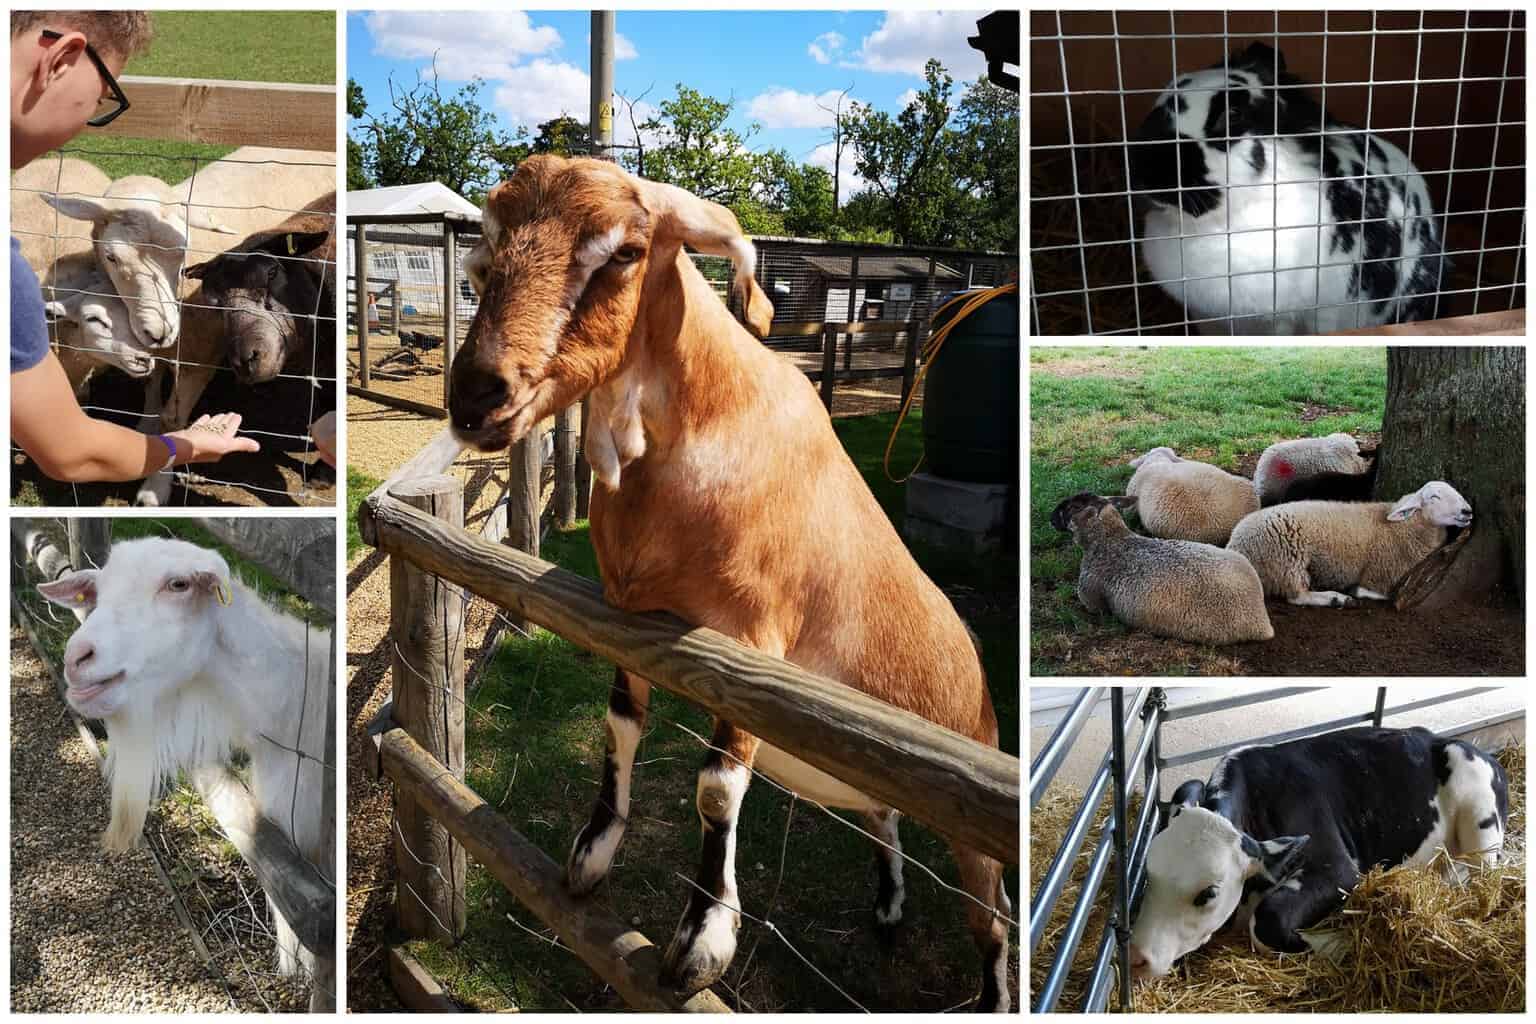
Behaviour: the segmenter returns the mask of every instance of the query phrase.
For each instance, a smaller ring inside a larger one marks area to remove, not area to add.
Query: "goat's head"
[[[95,198],[64,195],[44,195],[44,199],[66,217],[92,222],[92,240],[99,263],[132,313],[130,325],[139,342],[150,349],[172,346],[179,336],[180,320],[179,293],[180,275],[189,238],[187,222],[177,208],[147,194]]]
[[[642,294],[659,292],[668,275],[676,275],[682,245],[735,262],[735,286],[754,332],[766,334],[773,306],[754,279],[755,252],[730,210],[675,187],[643,180],[608,162],[540,155],[520,163],[514,176],[491,191],[484,206],[481,240],[466,258],[465,269],[481,303],[452,367],[450,418],[458,438],[485,451],[499,450],[520,439],[540,420],[577,400],[619,370],[633,334],[640,330]]]
[[[216,620],[237,597],[226,561],[217,553],[180,540],[149,538],[117,543],[103,568],[78,570],[37,588],[42,595],[61,606],[86,613],[86,619],[71,636],[63,653],[67,702],[82,715],[108,721],[137,711],[140,717],[153,715],[156,704],[200,673],[217,656]]]
[[[332,314],[325,258],[314,254],[332,238],[329,232],[279,232],[185,269],[187,278],[202,280],[203,301],[223,308],[230,363],[244,383],[261,383],[275,379],[289,359],[312,349],[317,339],[318,317]]]
[[[59,325],[69,325],[67,331],[61,327],[58,333],[60,345],[73,348],[95,361],[112,366],[135,378],[147,377],[154,368],[154,357],[138,344],[130,325],[130,315],[126,306],[112,291],[112,283],[102,274],[95,274],[75,288],[45,287],[46,309]]]

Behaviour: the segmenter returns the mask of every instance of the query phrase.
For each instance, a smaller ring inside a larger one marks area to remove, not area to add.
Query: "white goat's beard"
[[[111,791],[111,815],[109,825],[102,837],[103,848],[110,852],[125,852],[136,847],[150,808],[159,796],[162,782],[157,746],[151,723],[139,721],[137,716],[125,716],[108,722],[108,749],[107,768]]]

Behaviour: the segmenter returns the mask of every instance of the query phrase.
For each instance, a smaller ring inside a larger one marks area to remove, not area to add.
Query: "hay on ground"
[[[1222,938],[1186,957],[1169,976],[1135,987],[1135,1012],[1243,1013],[1248,1012],[1522,1012],[1525,1006],[1525,761],[1523,745],[1511,745],[1496,755],[1510,778],[1510,813],[1503,863],[1493,868],[1472,870],[1465,886],[1445,882],[1438,863],[1416,868],[1375,869],[1366,875],[1340,910],[1316,928],[1342,941],[1343,956],[1336,961],[1322,955],[1278,955],[1250,949],[1247,938]],[[1057,849],[1081,795],[1063,791],[1048,795],[1031,814],[1030,876],[1033,893]],[[1043,982],[1091,854],[1095,827],[1031,961],[1031,993]],[[1100,893],[1058,1007],[1078,1009],[1114,887],[1107,884]]]

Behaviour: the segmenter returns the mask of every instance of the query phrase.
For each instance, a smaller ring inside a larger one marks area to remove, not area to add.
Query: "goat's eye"
[[[1198,907],[1202,907],[1214,899],[1217,893],[1217,887],[1213,885],[1207,887],[1195,896],[1194,901],[1194,906]]]
[[[627,264],[632,263],[639,259],[643,251],[639,246],[626,246],[616,250],[611,258],[612,263]]]
[[[86,324],[103,328],[107,327],[106,321],[100,317],[96,316],[88,316],[84,319]]]
[[[188,580],[184,578],[172,578],[166,582],[166,589],[174,593],[182,593],[190,589],[190,584]]]
[[[109,250],[104,253],[104,257],[107,262],[115,264],[117,261],[116,255]]]

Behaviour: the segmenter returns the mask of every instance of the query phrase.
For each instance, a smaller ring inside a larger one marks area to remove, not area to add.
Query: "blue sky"
[[[619,11],[615,90],[632,99],[651,87],[646,106],[672,97],[679,82],[718,98],[737,98],[733,126],[740,130],[755,119],[763,128],[751,141],[753,149],[784,148],[796,159],[831,167],[830,115],[818,109],[817,99],[830,106],[838,92],[851,86],[850,98],[895,112],[922,83],[922,66],[930,55],[942,61],[961,86],[985,72],[982,56],[966,45],[981,11],[721,11]],[[409,85],[428,69],[436,51],[438,73],[447,90],[477,74],[488,82],[483,97],[507,127],[534,126],[565,111],[584,121],[588,113],[589,18],[587,11],[381,11],[350,13],[347,18],[348,76],[362,84],[371,109],[388,108],[388,79]],[[630,132],[621,105],[614,131],[622,142]]]

